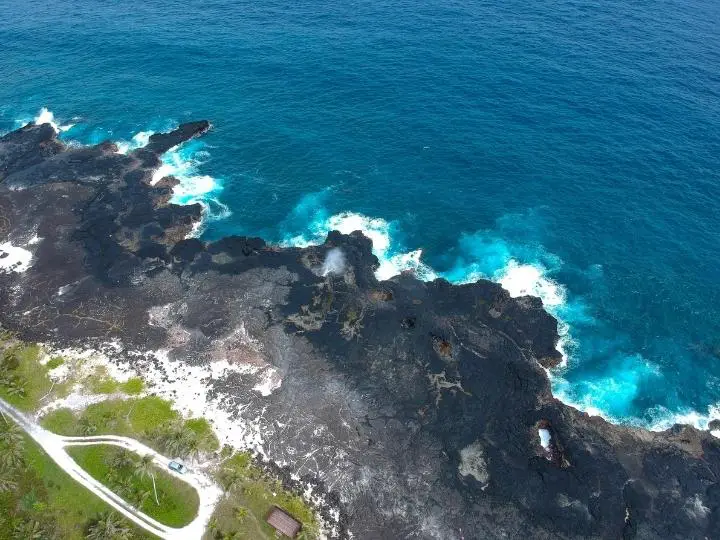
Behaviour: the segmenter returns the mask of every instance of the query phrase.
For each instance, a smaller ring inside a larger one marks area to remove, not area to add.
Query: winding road
[[[120,513],[143,529],[163,539],[172,540],[192,540],[201,538],[222,493],[221,489],[214,483],[210,477],[200,472],[193,471],[183,474],[179,474],[167,468],[171,460],[143,444],[131,438],[115,436],[68,437],[55,434],[44,429],[25,414],[0,398],[0,411],[18,424],[47,454],[57,465],[76,481],[88,489]],[[197,490],[199,497],[199,507],[197,516],[191,523],[181,528],[175,528],[164,525],[143,513],[128,503],[80,467],[65,451],[65,447],[104,444],[119,446],[142,455],[152,454],[154,463],[168,473],[190,484]]]

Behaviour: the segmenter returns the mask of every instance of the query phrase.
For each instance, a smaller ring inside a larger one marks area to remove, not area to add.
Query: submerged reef
[[[379,282],[370,241],[359,232],[347,235],[332,231],[321,246],[281,249],[258,238],[228,237],[210,244],[188,236],[203,216],[201,205],[179,206],[169,203],[175,179],[168,177],[152,183],[163,152],[209,130],[208,122],[195,122],[149,138],[148,145],[123,155],[112,142],[81,148],[64,145],[51,125],[28,125],[0,139],[0,324],[24,338],[60,346],[106,348],[116,361],[142,370],[159,364],[161,356],[190,367],[224,361],[241,368],[237,372],[203,380],[206,393],[230,414],[239,430],[252,424],[259,436],[247,444],[281,469],[290,481],[320,486],[334,509],[322,510],[335,525],[333,536],[371,539],[580,538],[720,538],[720,442],[709,433],[684,425],[659,433],[613,424],[578,411],[553,397],[545,369],[559,363],[557,322],[535,297],[512,298],[499,284],[484,280],[458,287],[440,279],[426,283],[407,273]],[[262,381],[251,375],[260,371],[266,375]]]

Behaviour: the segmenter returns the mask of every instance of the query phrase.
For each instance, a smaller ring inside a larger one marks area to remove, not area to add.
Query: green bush
[[[136,377],[132,378],[125,382],[120,384],[120,390],[125,393],[129,395],[136,395],[141,393],[144,389],[144,383],[142,379]]]
[[[52,370],[64,364],[64,359],[61,357],[52,357],[46,364],[46,366],[48,370]]]
[[[77,418],[71,410],[66,408],[60,408],[52,411],[46,414],[41,421],[41,425],[48,430],[61,435],[72,436],[77,434]]]
[[[27,411],[33,411],[38,409],[42,398],[53,399],[66,395],[67,389],[67,384],[54,384],[48,375],[49,367],[40,363],[41,350],[38,345],[3,340],[0,344],[0,396],[7,401],[18,408]]]
[[[273,505],[284,509],[302,523],[305,536],[310,539],[317,537],[318,527],[314,512],[301,497],[284,488],[280,482],[266,474],[261,468],[254,464],[252,456],[246,452],[238,452],[223,461],[218,469],[217,479],[226,492],[226,496],[221,502],[214,515],[211,523],[214,530],[207,538],[213,538],[219,535],[236,533],[242,538],[274,539],[274,530],[265,523],[265,517]]]

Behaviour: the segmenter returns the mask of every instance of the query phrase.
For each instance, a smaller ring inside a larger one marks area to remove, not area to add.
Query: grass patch
[[[122,392],[129,395],[135,395],[139,394],[144,390],[145,386],[143,380],[138,377],[134,377],[123,383],[120,383],[119,387]]]
[[[46,366],[48,370],[52,370],[64,364],[64,359],[61,357],[52,357],[46,364]]]
[[[119,383],[109,375],[105,367],[96,367],[93,373],[85,379],[84,384],[86,389],[95,394],[111,394],[118,391]]]
[[[70,409],[62,408],[50,412],[43,417],[42,424],[46,429],[55,433],[66,435],[75,434],[77,419]]]
[[[20,431],[22,444],[22,461],[9,472],[16,485],[15,489],[0,494],[0,539],[30,538],[76,540],[84,539],[87,527],[103,513],[110,512],[111,508],[105,503],[72,479],[54,463],[32,439]],[[137,528],[122,517],[121,522],[132,531],[132,539],[150,539],[155,537]],[[31,536],[31,527],[37,527],[41,531],[38,536]],[[8,429],[8,425],[0,419],[0,431]]]
[[[45,415],[41,420],[41,425],[52,432],[68,436],[119,435],[135,438],[166,455],[184,457],[196,457],[216,451],[219,447],[219,442],[209,422],[202,418],[184,420],[168,401],[156,396],[148,396],[126,400],[114,399],[90,405],[82,412],[76,413],[68,409],[57,409]]]
[[[68,447],[67,451],[74,460],[90,474],[145,513],[163,524],[174,527],[181,527],[190,523],[197,515],[199,504],[199,498],[195,489],[188,484],[178,479],[159,467],[153,467],[159,505],[155,500],[152,479],[147,477],[143,478],[136,473],[136,463],[140,461],[140,456],[124,449],[108,445]]]
[[[209,525],[205,539],[212,540],[226,537],[233,534],[238,538],[252,538],[271,540],[275,538],[275,530],[264,521],[273,504],[282,508],[303,524],[302,538],[315,540],[318,536],[318,525],[313,511],[300,496],[286,490],[278,480],[271,478],[260,468],[254,465],[250,454],[241,452],[233,455],[222,462],[218,474],[218,480],[226,490],[226,494],[218,506]]]
[[[208,452],[213,452],[219,449],[219,442],[211,425],[205,418],[192,418],[194,419],[189,419],[184,422],[184,427],[195,434],[196,437],[203,442],[203,446],[202,450]]]
[[[150,439],[150,434],[168,425],[180,421],[180,414],[171,408],[171,403],[156,396],[149,396],[141,398],[124,400],[120,399],[114,399],[92,404],[78,415],[67,409],[60,409],[52,412],[42,418],[41,423],[45,428],[62,435],[75,436],[100,435],[102,434],[132,436],[146,440]]]
[[[26,411],[33,411],[39,408],[41,399],[47,398],[49,400],[56,399],[67,394],[67,383],[53,383],[48,374],[51,368],[41,363],[41,349],[38,345],[20,343],[4,336],[0,343],[0,396],[19,409]]]

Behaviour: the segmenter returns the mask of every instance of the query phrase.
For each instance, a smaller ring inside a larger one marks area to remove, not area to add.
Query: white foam
[[[356,231],[360,231],[372,241],[372,252],[378,259],[380,264],[375,273],[378,280],[387,280],[406,271],[412,271],[421,279],[428,281],[438,278],[438,274],[427,265],[421,261],[422,250],[417,250],[405,252],[400,249],[392,239],[393,224],[381,218],[372,218],[359,213],[343,212],[312,223],[307,233],[288,238],[281,244],[297,247],[304,247],[322,243],[329,232],[335,229],[343,234],[349,234]]]
[[[253,387],[253,390],[265,397],[271,395],[274,391],[280,387],[282,383],[282,379],[277,371],[273,368],[270,367],[265,369],[261,375],[261,381]]]
[[[393,255],[389,257],[380,258],[380,265],[375,274],[379,280],[387,280],[405,271],[409,271],[415,274],[417,278],[426,281],[431,281],[439,277],[435,271],[421,260],[422,256],[422,249]]]
[[[200,174],[198,169],[202,163],[201,158],[206,158],[209,154],[202,149],[203,143],[196,140],[174,147],[163,155],[161,166],[154,172],[150,184],[155,186],[163,177],[172,176],[178,180],[179,184],[173,188],[173,193],[170,203],[184,205],[199,204],[203,206],[203,220],[193,228],[189,236],[199,236],[205,228],[205,222],[225,219],[233,214],[228,207],[217,198],[217,193],[223,190],[221,185],[213,176]],[[140,132],[144,135],[137,134],[137,144],[140,144],[150,137],[151,132]]]
[[[163,178],[169,176],[173,176],[178,170],[174,167],[172,165],[163,163],[153,174],[150,184],[154,186],[156,184]]]
[[[651,409],[650,414],[653,419],[646,427],[653,431],[663,431],[669,429],[676,424],[690,425],[701,430],[708,430],[710,422],[714,420],[720,420],[720,403],[709,406],[705,414],[689,409],[676,412],[672,412],[664,407],[659,406]],[[720,430],[712,430],[710,433],[714,436],[720,438]]]
[[[507,266],[498,272],[493,278],[498,282],[509,292],[512,297],[528,296],[535,296],[541,298],[546,308],[555,307],[565,304],[566,294],[563,287],[545,276],[546,270],[539,265],[521,264],[514,260],[510,260]]]
[[[541,446],[547,451],[549,451],[551,447],[550,448],[551,440],[551,435],[549,430],[541,427],[538,431]]]
[[[328,219],[327,226],[327,231],[336,230],[344,234],[349,234],[355,231],[360,231],[372,241],[374,253],[386,254],[390,246],[390,234],[388,222],[380,218],[370,218],[361,214],[353,213],[343,213],[332,216]]]
[[[141,131],[133,136],[130,141],[117,141],[117,154],[126,154],[131,151],[146,146],[149,142],[150,136],[155,133],[152,131]]]
[[[217,190],[218,186],[214,178],[207,175],[201,175],[197,176],[189,176],[180,179],[181,183],[173,189],[174,199],[183,199],[201,197]]]
[[[32,254],[31,252],[19,246],[15,246],[9,242],[0,244],[0,272],[13,272],[22,273],[31,267]]]
[[[74,124],[59,125],[56,121],[53,113],[45,107],[43,107],[35,118],[34,121],[36,125],[50,124],[54,130],[58,133],[62,132],[67,131],[72,128]]]

